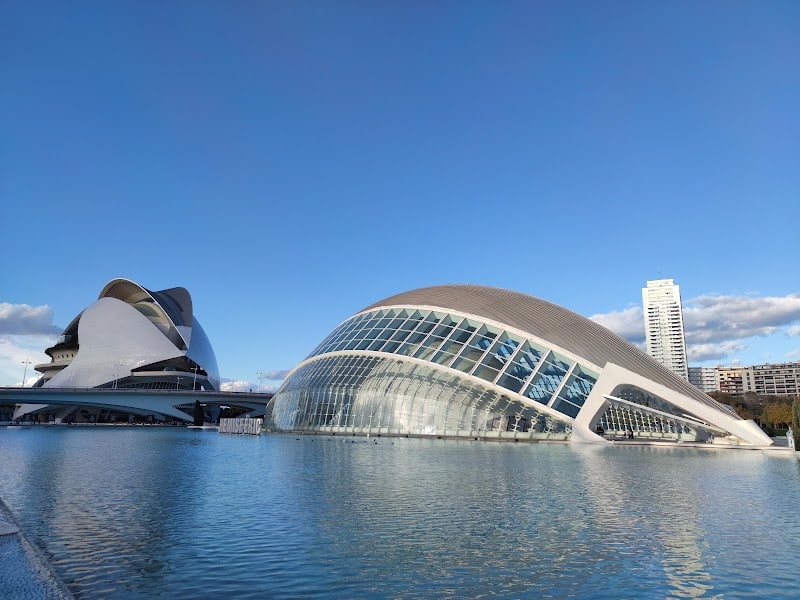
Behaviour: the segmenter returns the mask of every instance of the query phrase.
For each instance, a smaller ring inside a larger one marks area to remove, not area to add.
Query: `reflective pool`
[[[0,428],[0,494],[34,542],[38,543],[77,598],[465,598],[499,597],[510,598],[723,598],[800,596],[796,567],[800,551],[800,462],[794,452],[620,446],[595,448],[565,445],[276,435],[238,436],[181,428],[77,428],[40,426]]]

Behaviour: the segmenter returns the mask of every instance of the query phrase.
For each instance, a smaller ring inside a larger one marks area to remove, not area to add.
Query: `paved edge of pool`
[[[25,598],[55,600],[74,600],[73,596],[63,581],[55,571],[42,551],[28,539],[12,512],[0,497],[0,543],[12,545],[6,548],[6,552],[18,558],[18,560],[0,561],[0,581],[7,590],[16,587],[21,599]],[[24,578],[24,582],[20,584],[20,578]]]

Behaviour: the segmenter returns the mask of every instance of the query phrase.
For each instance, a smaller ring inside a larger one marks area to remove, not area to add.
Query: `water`
[[[0,493],[27,532],[42,549],[77,598],[433,598],[735,598],[800,597],[796,568],[800,551],[800,462],[794,452],[638,447],[578,447],[562,445],[271,435],[235,436],[182,428],[115,428],[19,427],[0,429]]]

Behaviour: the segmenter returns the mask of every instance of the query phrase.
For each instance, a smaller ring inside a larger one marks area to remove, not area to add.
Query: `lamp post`
[[[194,375],[192,391],[194,392],[196,389],[196,384],[197,372],[199,368],[199,365],[195,365],[192,370],[194,371]]]
[[[118,381],[120,374],[121,369],[124,363],[120,362],[116,362],[114,366],[115,366],[115,375],[113,389],[117,389],[118,385]]]
[[[178,377],[177,380],[176,386],[176,390],[178,390],[180,389],[180,385],[181,377]]]
[[[261,384],[263,380],[264,376],[264,373],[260,371],[260,372],[257,373],[258,386],[257,384],[257,393],[260,393],[261,389]]]
[[[26,360],[20,362],[25,365],[23,377],[21,387],[24,387],[27,373],[27,368],[29,364],[31,364],[30,360],[26,359]]]

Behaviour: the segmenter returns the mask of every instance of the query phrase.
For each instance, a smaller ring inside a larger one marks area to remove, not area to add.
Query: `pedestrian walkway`
[[[50,566],[42,553],[31,543],[20,529],[13,515],[6,505],[0,499],[0,598],[12,600],[72,600],[72,595]]]

